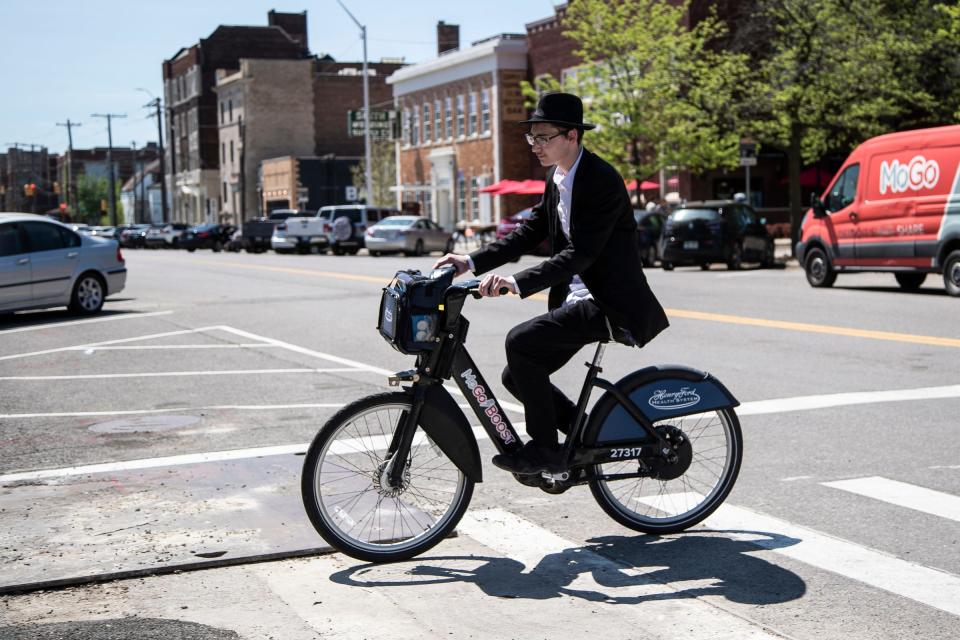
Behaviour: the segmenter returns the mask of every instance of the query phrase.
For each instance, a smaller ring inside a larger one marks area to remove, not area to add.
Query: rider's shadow
[[[450,582],[471,582],[489,596],[510,598],[547,599],[563,596],[613,604],[636,604],[646,601],[691,598],[709,595],[721,596],[733,602],[757,605],[780,603],[799,598],[805,593],[805,582],[796,574],[751,554],[764,548],[780,548],[797,544],[797,539],[769,533],[701,531],[672,539],[651,536],[627,537],[610,536],[591,539],[586,546],[571,548],[545,556],[529,570],[520,562],[513,559],[481,556],[434,556],[394,565],[390,577],[380,578],[373,565],[361,565],[333,574],[330,579],[341,584],[371,586],[413,586]],[[761,545],[717,535],[728,534],[761,536],[768,539]],[[397,568],[408,566],[403,579],[397,579]]]

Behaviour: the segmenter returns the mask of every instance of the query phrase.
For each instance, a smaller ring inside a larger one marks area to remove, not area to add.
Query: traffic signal
[[[61,191],[60,190],[60,183],[56,181],[53,184],[53,190],[54,194],[59,195]]]
[[[34,197],[36,194],[36,183],[25,183],[24,186],[24,193],[25,197]]]

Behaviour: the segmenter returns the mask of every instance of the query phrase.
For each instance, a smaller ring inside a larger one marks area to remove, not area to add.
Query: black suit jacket
[[[545,193],[530,217],[510,234],[470,254],[478,276],[534,250],[546,238],[550,239],[551,257],[538,265],[514,274],[521,297],[527,297],[549,287],[549,309],[559,308],[567,295],[572,277],[578,274],[615,328],[628,331],[630,336],[616,336],[619,341],[634,342],[641,347],[669,325],[663,309],[651,290],[643,273],[638,250],[636,224],[624,181],[614,168],[596,155],[584,149],[574,179],[571,202],[570,241],[563,233],[557,211],[559,191],[553,181],[555,166],[547,173]]]

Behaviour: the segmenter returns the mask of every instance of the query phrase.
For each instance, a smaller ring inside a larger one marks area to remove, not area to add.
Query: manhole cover
[[[183,428],[195,424],[201,420],[201,416],[167,415],[161,416],[148,416],[128,418],[99,423],[88,427],[90,431],[98,433],[121,433],[154,432],[173,430]]]

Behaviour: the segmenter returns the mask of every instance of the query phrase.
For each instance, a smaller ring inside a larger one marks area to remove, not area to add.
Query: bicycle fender
[[[463,412],[451,395],[443,386],[437,384],[429,387],[425,393],[425,402],[420,414],[419,425],[447,457],[469,478],[475,482],[482,482],[482,467],[476,438]]]
[[[739,402],[718,379],[706,372],[680,365],[659,365],[644,368],[629,374],[617,382],[615,386],[624,391],[642,414],[652,422],[719,409],[739,406]],[[596,443],[620,441],[643,437],[643,431],[636,422],[608,391],[600,399],[591,415],[600,417],[604,423],[587,428],[587,433],[597,433]],[[596,410],[608,406],[612,407],[607,411]]]

